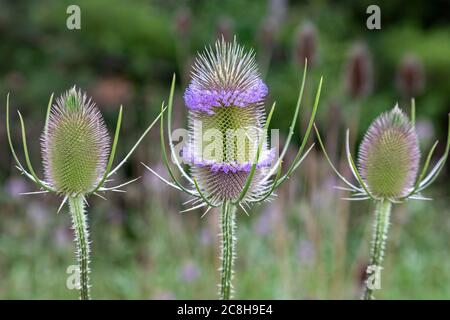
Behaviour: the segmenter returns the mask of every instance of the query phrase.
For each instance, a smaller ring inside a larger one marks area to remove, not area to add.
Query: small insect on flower
[[[365,200],[370,199],[374,201],[376,206],[375,211],[372,246],[369,265],[367,269],[368,276],[363,297],[365,299],[373,299],[373,290],[379,289],[382,264],[388,233],[389,222],[392,204],[402,202],[406,200],[431,200],[420,195],[437,177],[444,166],[450,150],[450,113],[447,142],[444,154],[438,161],[432,170],[427,174],[430,162],[437,144],[434,144],[425,160],[423,168],[419,173],[420,152],[418,139],[415,128],[415,103],[412,99],[412,121],[396,106],[390,111],[383,113],[372,123],[364,137],[359,149],[358,166],[356,166],[350,152],[349,141],[349,131],[347,130],[346,149],[347,159],[352,173],[358,184],[353,184],[340,174],[331,162],[323,144],[319,132],[316,127],[317,137],[325,156],[331,167],[347,186],[336,188],[351,192],[352,196],[346,200]]]
[[[214,48],[209,47],[197,57],[191,73],[191,82],[184,94],[184,100],[189,112],[189,135],[180,157],[176,153],[171,138],[171,118],[175,79],[173,78],[168,104],[167,134],[172,158],[185,179],[191,184],[191,188],[183,186],[178,180],[172,170],[166,153],[163,122],[161,118],[161,143],[163,158],[170,176],[174,182],[169,182],[148,167],[148,169],[169,185],[193,197],[188,202],[194,205],[183,212],[206,207],[203,217],[212,208],[221,207],[222,249],[222,260],[220,294],[221,299],[229,299],[231,295],[232,266],[234,261],[235,231],[235,211],[238,206],[246,213],[251,204],[258,203],[271,199],[274,190],[284,182],[301,163],[312,147],[305,149],[317,110],[322,80],[319,85],[310,121],[307,130],[295,159],[285,174],[281,177],[281,163],[288,149],[298,115],[306,77],[306,62],[299,96],[286,143],[277,160],[275,156],[277,151],[269,146],[267,134],[275,105],[273,105],[266,119],[264,101],[268,93],[268,88],[260,76],[253,51],[247,51],[235,41],[228,43],[222,37],[222,41],[217,41]],[[183,169],[180,159],[190,166],[191,176]]]
[[[93,194],[101,198],[106,199],[99,193],[108,191],[125,192],[120,188],[138,179],[115,186],[106,186],[106,183],[112,180],[112,176],[128,159],[151,128],[159,118],[161,113],[145,131],[122,161],[112,170],[112,166],[118,141],[122,115],[122,106],[119,113],[114,139],[111,147],[107,130],[100,112],[90,98],[74,87],[60,97],[56,99],[56,103],[52,105],[53,95],[51,96],[48,104],[46,120],[41,140],[42,154],[45,176],[45,180],[41,180],[37,175],[30,161],[27,145],[25,124],[22,115],[18,112],[21,125],[23,148],[27,169],[20,162],[13,145],[10,132],[9,113],[9,93],[7,97],[6,114],[6,126],[9,146],[17,167],[21,173],[39,186],[41,190],[24,194],[36,194],[52,192],[62,196],[63,200],[57,212],[68,202],[73,224],[77,246],[78,269],[80,281],[79,286],[81,299],[90,299],[89,272],[89,255],[90,251],[87,218],[85,207],[88,195]]]

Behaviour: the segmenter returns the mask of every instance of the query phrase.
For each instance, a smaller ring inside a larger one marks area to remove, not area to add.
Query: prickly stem
[[[233,288],[232,290],[233,268],[236,255],[235,251],[236,241],[235,231],[236,227],[235,223],[236,207],[232,203],[227,201],[222,205],[220,227],[221,225],[221,270],[220,268],[221,278],[219,296],[221,300],[228,300],[232,298]]]
[[[69,205],[72,218],[73,228],[75,232],[75,240],[77,245],[77,249],[76,253],[79,270],[80,282],[79,280],[80,298],[82,300],[90,300],[90,294],[89,275],[90,271],[89,267],[90,257],[90,247],[88,225],[83,196],[79,195],[73,197],[69,197]]]
[[[363,300],[370,300],[374,299],[373,290],[380,289],[382,265],[386,243],[388,236],[389,223],[392,203],[388,200],[381,200],[376,203],[374,226],[373,224],[373,234],[371,252],[370,263],[367,270],[368,277],[365,283],[365,288],[363,296]]]

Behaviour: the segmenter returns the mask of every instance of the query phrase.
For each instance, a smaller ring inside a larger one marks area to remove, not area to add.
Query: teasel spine
[[[71,197],[68,198],[69,205],[77,248],[77,252],[76,253],[79,271],[79,280],[80,300],[90,300],[90,290],[89,275],[90,271],[89,267],[90,259],[90,246],[88,225],[87,216],[85,209],[84,197],[81,195]]]
[[[229,200],[223,203],[221,210],[221,218],[220,222],[221,230],[221,262],[222,264],[220,270],[221,280],[220,285],[219,296],[221,300],[230,300],[233,296],[233,289],[232,282],[234,273],[233,268],[236,256],[236,245],[237,239],[235,234],[236,228],[236,207]]]
[[[389,228],[392,203],[388,200],[380,200],[376,201],[375,216],[373,227],[373,235],[370,256],[370,262],[367,271],[368,278],[365,283],[365,287],[363,297],[364,300],[373,300],[374,298],[373,293],[374,287],[369,284],[372,274],[375,278],[375,281],[379,283],[381,279],[376,279],[376,277],[381,277],[382,266],[386,244],[388,237],[388,232]]]

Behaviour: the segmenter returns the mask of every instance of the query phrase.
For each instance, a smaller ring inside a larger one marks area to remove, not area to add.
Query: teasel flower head
[[[77,266],[79,277],[79,285],[80,299],[86,300],[90,298],[90,246],[88,222],[86,210],[87,196],[93,194],[106,200],[99,192],[113,191],[124,192],[120,188],[138,179],[135,179],[120,185],[110,187],[105,184],[112,180],[112,176],[127,160],[154,124],[158,118],[151,124],[123,160],[112,170],[112,166],[118,141],[122,115],[122,106],[119,113],[113,143],[110,150],[110,142],[107,131],[101,115],[92,100],[74,87],[56,100],[53,106],[53,93],[48,104],[45,124],[41,140],[42,154],[44,164],[45,180],[41,180],[37,175],[31,163],[28,151],[25,125],[22,115],[18,112],[21,125],[23,149],[27,167],[23,166],[15,151],[10,132],[9,109],[9,93],[7,97],[6,112],[6,127],[9,146],[17,167],[21,173],[40,187],[40,191],[25,193],[36,194],[52,192],[62,196],[63,200],[58,210],[58,213],[67,201],[72,220],[72,227],[75,235]]]
[[[106,186],[106,183],[112,179],[112,175],[125,163],[159,117],[151,124],[123,160],[114,168],[112,167],[117,146],[122,118],[122,107],[120,107],[114,138],[112,145],[103,119],[95,103],[84,93],[74,87],[56,99],[53,105],[53,93],[48,104],[44,129],[41,138],[41,148],[45,179],[41,180],[37,175],[31,163],[27,144],[25,123],[19,111],[18,113],[21,125],[23,149],[26,162],[26,168],[17,156],[10,133],[9,108],[9,93],[7,97],[6,116],[6,123],[8,142],[17,167],[20,172],[39,186],[41,191],[26,193],[33,194],[53,192],[64,197],[60,210],[69,197],[80,196],[84,198],[91,194],[101,197],[100,192],[117,191],[123,186],[136,180],[136,179],[118,186]]]
[[[347,129],[346,142],[346,153],[349,166],[358,184],[353,184],[340,174],[331,162],[323,144],[318,129],[316,128],[317,137],[324,153],[331,167],[347,186],[336,188],[352,192],[352,197],[346,200],[367,200],[365,199],[388,201],[395,203],[402,202],[409,199],[420,200],[430,200],[421,194],[437,177],[442,169],[448,156],[450,147],[450,113],[449,117],[449,126],[446,147],[443,155],[435,165],[433,169],[428,172],[430,163],[438,142],[433,145],[424,162],[423,169],[419,172],[420,158],[419,142],[415,127],[415,103],[412,99],[411,121],[407,116],[397,105],[391,110],[382,114],[372,123],[367,131],[359,148],[358,162],[356,166],[350,151],[349,133]]]
[[[42,136],[42,155],[44,164],[46,180],[61,194],[86,194],[93,190],[101,179],[106,169],[110,146],[110,140],[102,116],[93,102],[85,95],[73,88],[57,99],[56,103],[51,109],[47,127]]]
[[[350,149],[349,129],[346,133],[346,154],[348,163],[356,183],[348,180],[336,169],[327,153],[317,128],[315,128],[317,137],[324,154],[332,169],[345,185],[335,187],[344,191],[351,196],[342,199],[354,201],[371,200],[374,205],[373,231],[371,245],[369,262],[366,271],[366,279],[362,299],[371,300],[375,298],[374,293],[375,289],[380,289],[380,286],[373,287],[373,275],[381,273],[388,238],[392,207],[396,203],[400,203],[407,200],[432,200],[423,196],[422,192],[435,181],[444,166],[450,150],[450,114],[448,114],[448,126],[447,141],[444,154],[428,173],[428,168],[437,145],[437,141],[433,146],[424,162],[423,169],[419,172],[419,165],[420,155],[418,139],[415,128],[415,103],[413,98],[411,106],[411,120],[396,106],[391,110],[382,114],[371,124],[364,137],[359,149],[358,166],[354,162]]]
[[[345,88],[348,95],[353,98],[362,98],[367,96],[372,92],[373,86],[373,71],[372,58],[369,49],[365,43],[358,43],[354,44],[350,51],[346,64],[344,72],[344,76]]]
[[[181,157],[175,153],[171,139],[171,116],[175,76],[173,80],[168,105],[168,122],[169,144],[174,161],[181,173],[191,184],[194,189],[189,189],[178,182],[166,160],[166,164],[173,182],[169,182],[147,167],[151,171],[170,185],[193,196],[193,202],[200,204],[190,209],[202,207],[210,208],[219,206],[226,202],[237,204],[246,212],[244,205],[255,203],[270,199],[274,190],[283,183],[298,166],[312,147],[306,150],[306,139],[310,132],[317,109],[320,93],[321,81],[317,93],[309,128],[303,140],[299,151],[285,175],[281,175],[281,162],[288,148],[298,114],[306,76],[306,64],[303,76],[301,89],[286,145],[278,158],[275,148],[270,149],[267,132],[275,105],[274,103],[266,119],[264,104],[269,89],[260,77],[253,50],[247,51],[235,41],[227,43],[223,37],[216,42],[214,47],[210,47],[198,55],[191,72],[191,81],[184,94],[184,100],[188,110],[189,138],[183,148]],[[164,132],[161,130],[162,152],[166,155]],[[180,162],[186,162],[190,167],[190,174],[186,173]]]
[[[185,159],[191,163],[192,174],[197,180],[201,189],[205,191],[207,195],[218,201],[235,200],[239,197],[250,172],[259,144],[261,144],[261,149],[253,179],[247,194],[247,198],[254,198],[265,192],[269,184],[260,182],[266,168],[270,166],[274,157],[273,151],[268,150],[267,141],[259,143],[259,139],[266,139],[262,137],[265,121],[264,99],[268,92],[268,88],[261,79],[256,65],[252,51],[246,53],[236,42],[227,43],[223,40],[199,56],[194,66],[191,83],[185,93],[185,102],[189,110],[190,142],[186,151]],[[214,145],[208,145],[204,141],[202,132],[215,137]]]
[[[372,123],[364,137],[359,149],[358,168],[362,178],[373,195],[380,198],[398,198],[407,195],[413,186],[416,178],[419,167],[420,154],[418,137],[412,124],[404,113],[396,106],[394,109],[381,115]]]
[[[321,79],[308,129],[293,163],[285,174],[281,177],[281,164],[289,146],[298,114],[306,77],[306,65],[298,101],[286,144],[279,158],[275,160],[275,151],[269,148],[267,134],[275,105],[273,105],[266,120],[264,101],[269,91],[258,71],[253,51],[246,51],[234,41],[228,44],[223,37],[221,41],[217,41],[214,48],[208,48],[198,56],[191,73],[191,82],[184,94],[185,103],[189,111],[189,131],[187,142],[182,150],[182,158],[190,167],[190,176],[184,169],[172,143],[171,130],[171,119],[175,81],[174,75],[168,102],[168,116],[167,127],[169,144],[172,158],[183,176],[192,186],[186,187],[178,180],[169,163],[165,145],[164,122],[161,118],[161,144],[163,158],[172,181],[168,181],[146,165],[149,170],[170,186],[193,197],[184,204],[192,204],[192,207],[181,212],[207,208],[202,217],[212,208],[221,206],[220,231],[221,245],[220,256],[221,260],[219,294],[220,299],[231,299],[233,291],[232,281],[236,242],[236,210],[239,206],[246,214],[250,205],[270,199],[275,189],[281,185],[301,163],[312,147],[303,154],[317,110],[322,80]]]

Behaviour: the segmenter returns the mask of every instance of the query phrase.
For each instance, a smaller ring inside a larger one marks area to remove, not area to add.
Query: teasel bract
[[[14,148],[10,132],[9,111],[9,93],[7,97],[6,112],[6,123],[8,142],[18,170],[26,177],[38,185],[40,191],[25,193],[30,194],[55,193],[63,198],[62,202],[57,211],[59,213],[65,203],[69,204],[77,248],[77,256],[79,281],[76,285],[80,291],[80,299],[90,299],[89,265],[90,261],[90,244],[86,209],[87,197],[92,194],[104,199],[103,193],[109,191],[124,192],[121,188],[137,180],[138,178],[116,186],[106,186],[113,176],[125,163],[151,128],[158,120],[161,114],[147,128],[126,156],[116,167],[112,168],[116,150],[122,118],[122,105],[120,108],[113,142],[111,148],[108,132],[102,117],[94,102],[83,93],[73,87],[60,97],[53,103],[53,93],[51,96],[48,105],[44,128],[41,139],[41,148],[44,167],[45,179],[41,180],[37,175],[31,163],[27,145],[25,124],[22,115],[18,110],[21,126],[22,140],[27,169],[20,161]]]
[[[220,299],[230,299],[232,295],[233,266],[235,258],[236,229],[235,222],[237,206],[248,215],[247,209],[253,204],[271,199],[274,191],[285,181],[301,163],[313,146],[305,149],[317,110],[320,94],[322,79],[320,81],[308,128],[294,160],[283,176],[281,172],[281,165],[290,143],[298,115],[306,78],[306,63],[296,107],[285,146],[277,159],[274,148],[269,147],[267,133],[275,106],[273,105],[266,120],[264,101],[268,93],[268,88],[261,78],[256,63],[253,51],[245,51],[235,40],[230,43],[223,39],[217,41],[214,48],[209,47],[197,57],[191,73],[192,79],[184,95],[185,103],[189,111],[189,138],[182,151],[181,158],[176,154],[171,135],[171,119],[175,79],[174,75],[168,102],[167,134],[172,158],[184,178],[190,183],[191,187],[185,187],[179,180],[169,164],[165,144],[164,121],[161,117],[161,142],[163,158],[172,181],[168,181],[147,166],[147,168],[169,185],[193,197],[184,204],[192,204],[192,208],[182,211],[184,212],[201,208],[206,209],[202,217],[213,208],[221,207],[221,278],[219,294]],[[181,160],[190,166],[190,175],[184,170]],[[213,143],[205,144],[205,140],[213,138]]]
[[[415,102],[412,98],[411,121],[407,116],[397,105],[391,110],[382,114],[371,124],[360,145],[357,166],[354,161],[350,151],[349,130],[346,135],[346,155],[351,172],[358,183],[354,184],[341,175],[331,162],[320,137],[319,130],[315,128],[319,143],[329,164],[333,170],[346,186],[336,188],[352,193],[351,197],[345,200],[372,200],[375,205],[375,212],[372,243],[369,266],[367,268],[367,278],[362,298],[367,300],[374,299],[373,291],[380,288],[382,264],[388,234],[388,230],[392,204],[401,203],[408,200],[432,200],[423,196],[422,192],[435,181],[443,167],[448,156],[450,147],[450,113],[446,147],[443,155],[428,173],[428,169],[438,142],[433,145],[424,162],[423,167],[419,174],[420,151],[418,138],[415,129]]]

